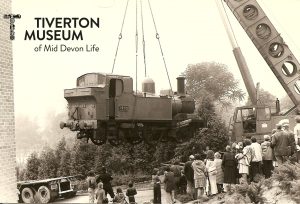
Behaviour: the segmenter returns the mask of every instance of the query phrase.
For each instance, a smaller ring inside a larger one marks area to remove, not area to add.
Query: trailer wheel
[[[44,186],[40,186],[38,189],[38,192],[37,192],[39,196],[39,199],[41,203],[49,203],[51,199],[51,192],[48,187]]]
[[[23,189],[22,189],[21,193],[21,197],[24,203],[30,203],[34,202],[34,197],[32,189],[28,187],[27,187]]]

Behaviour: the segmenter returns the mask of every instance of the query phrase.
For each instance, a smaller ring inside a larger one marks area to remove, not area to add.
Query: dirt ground
[[[81,193],[83,194],[78,193],[75,197],[66,199],[62,198],[55,201],[54,203],[87,203],[89,202],[89,198],[87,193]],[[135,197],[137,203],[140,204],[144,204],[142,203],[147,202],[151,201],[152,198],[153,200],[153,190],[151,189],[142,189],[137,191],[137,195]],[[162,191],[162,203],[165,204],[166,204],[165,196],[165,192],[162,188],[161,193]],[[176,204],[181,202],[179,202],[177,200]]]

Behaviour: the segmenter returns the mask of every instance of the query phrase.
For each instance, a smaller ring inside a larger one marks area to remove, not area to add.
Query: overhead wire
[[[155,29],[156,33],[156,38],[158,41],[161,53],[163,59],[164,65],[168,80],[171,91],[171,95],[173,96],[173,94],[174,96],[173,91],[170,79],[169,74],[167,67],[165,58],[163,53],[162,46],[160,41],[160,37],[158,33],[157,27],[155,21],[153,13],[151,6],[150,1],[148,0],[148,2],[151,14]]]
[[[123,29],[126,16],[128,5],[129,0],[127,0],[126,7],[124,12],[123,19],[120,32],[118,37],[118,41],[116,50],[113,63],[112,69],[111,73],[113,73],[114,69],[117,56],[120,43],[120,41],[122,38],[122,33]]]
[[[138,74],[138,70],[137,72],[138,66],[138,19],[137,21],[138,17],[138,11],[137,0],[136,1],[136,30],[135,37],[136,53],[136,60],[135,58],[136,62],[136,74],[135,72],[136,76],[136,95],[137,93],[137,88]]]
[[[142,0],[140,0],[140,5],[141,15],[141,19],[142,35],[142,39],[143,51],[144,67],[144,77],[147,77],[147,73],[146,58],[146,52],[145,37],[144,31],[143,16],[143,11],[142,4]]]

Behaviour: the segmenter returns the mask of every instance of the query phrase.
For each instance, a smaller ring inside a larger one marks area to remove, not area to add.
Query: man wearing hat
[[[276,125],[277,129],[277,132],[273,135],[271,143],[271,147],[274,148],[274,152],[276,160],[277,160],[278,164],[281,164],[287,160],[288,156],[292,156],[289,154],[291,154],[290,150],[291,146],[290,134],[286,131],[281,130],[282,124],[285,125],[287,124],[285,123],[280,123]]]
[[[193,162],[195,158],[194,155],[190,155],[189,157],[189,161],[186,162],[184,168],[184,174],[186,178],[187,182],[187,193],[188,193],[194,197],[194,171],[192,165]]]
[[[289,142],[290,146],[287,148],[289,148],[288,150],[290,155],[288,156],[292,156],[294,153],[296,149],[295,139],[294,138],[294,134],[293,132],[289,130],[289,121],[287,118],[286,122],[285,122],[282,124],[283,128],[283,130],[287,132],[289,136]]]

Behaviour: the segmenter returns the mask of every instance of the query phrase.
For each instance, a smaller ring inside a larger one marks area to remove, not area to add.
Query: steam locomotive
[[[85,138],[90,139],[95,145],[101,145],[107,142],[115,146],[125,142],[136,144],[143,141],[152,144],[156,142],[165,142],[170,140],[174,140],[180,142],[184,140],[188,137],[192,137],[197,129],[203,126],[203,121],[195,114],[193,114],[195,107],[195,100],[185,93],[185,78],[181,76],[177,78],[177,92],[171,93],[160,94],[160,96],[155,95],[155,83],[151,78],[147,78],[142,82],[142,93],[135,93],[133,90],[133,79],[127,76],[99,73],[87,73],[77,78],[77,84],[76,88],[64,90],[64,96],[68,103],[68,121],[59,123],[61,128],[67,127],[72,131],[77,131],[77,139]]]

